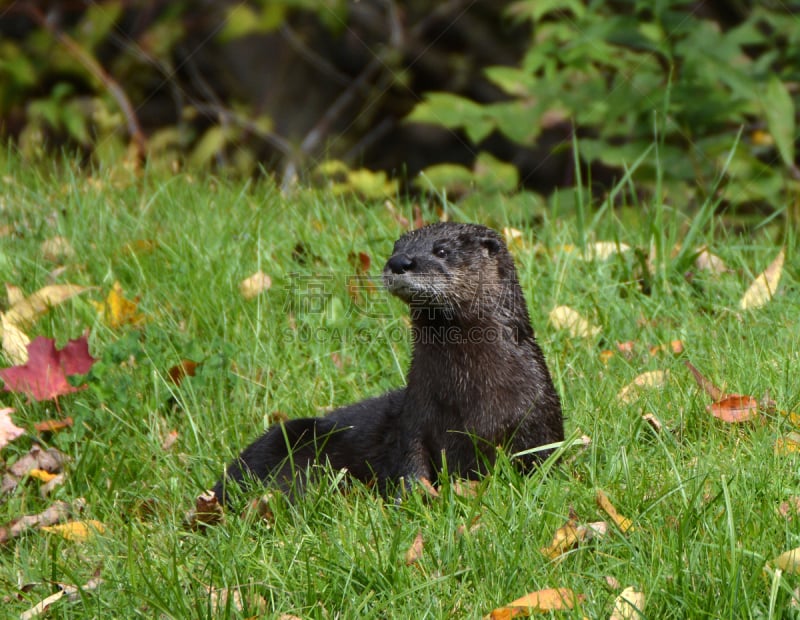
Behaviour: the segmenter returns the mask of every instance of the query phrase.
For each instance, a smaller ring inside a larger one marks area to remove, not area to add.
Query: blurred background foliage
[[[434,3],[420,0],[250,0],[246,2],[159,0],[21,0],[0,2],[0,130],[30,162],[50,159],[58,150],[78,151],[86,163],[96,166],[140,165],[204,168],[247,176],[267,171],[286,188],[298,180],[324,183],[338,191],[355,190],[369,197],[394,194],[399,187],[462,196],[520,189],[545,197],[579,184],[604,197],[623,178],[631,188],[614,199],[629,201],[655,195],[688,210],[713,196],[728,208],[754,213],[798,212],[797,105],[800,94],[800,1],[560,0],[452,0]]]

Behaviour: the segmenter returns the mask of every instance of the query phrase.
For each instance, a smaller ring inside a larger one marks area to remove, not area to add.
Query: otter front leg
[[[414,440],[408,447],[404,453],[404,458],[397,475],[399,487],[395,496],[395,502],[399,504],[405,494],[411,492],[415,483],[422,479],[432,482],[435,475],[429,452],[425,447],[421,440]]]

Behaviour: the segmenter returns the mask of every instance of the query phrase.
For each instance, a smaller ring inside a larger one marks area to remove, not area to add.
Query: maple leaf
[[[96,360],[89,353],[86,333],[79,338],[68,342],[63,349],[57,350],[53,339],[40,336],[27,345],[29,360],[26,364],[7,368],[0,370],[0,378],[5,382],[4,391],[25,393],[36,401],[49,400],[65,394],[85,389],[86,385],[77,387],[70,385],[67,379],[67,375],[84,374],[88,372]]]
[[[92,302],[99,314],[111,328],[116,329],[128,324],[135,325],[139,325],[144,322],[144,316],[138,313],[138,297],[133,300],[130,300],[124,297],[122,288],[119,282],[114,282],[105,301],[101,302]]]

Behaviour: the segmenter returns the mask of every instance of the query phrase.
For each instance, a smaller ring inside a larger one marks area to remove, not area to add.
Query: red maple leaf
[[[5,382],[4,391],[23,393],[37,401],[49,400],[65,394],[85,389],[85,384],[78,387],[70,385],[67,379],[67,375],[84,374],[88,372],[96,360],[89,353],[86,333],[79,338],[68,342],[62,350],[57,350],[53,339],[39,336],[27,345],[29,358],[26,364],[7,368],[0,370],[0,378]]]

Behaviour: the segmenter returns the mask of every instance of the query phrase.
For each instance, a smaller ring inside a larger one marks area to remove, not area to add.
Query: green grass
[[[705,413],[708,401],[682,363],[686,358],[727,391],[773,397],[781,410],[800,410],[800,305],[797,237],[773,223],[744,235],[713,218],[693,234],[728,262],[732,274],[684,276],[692,267],[686,251],[671,259],[671,249],[692,228],[693,218],[660,206],[606,210],[598,221],[579,223],[586,239],[618,240],[642,250],[602,262],[584,262],[564,247],[578,242],[576,214],[568,209],[528,218],[503,197],[454,211],[457,218],[523,228],[529,248],[516,254],[535,328],[564,401],[567,433],[591,436],[588,448],[568,448],[561,459],[524,478],[502,460],[474,498],[458,497],[444,480],[438,501],[412,496],[400,507],[384,503],[369,488],[335,493],[335,479],[312,488],[295,506],[276,501],[274,525],[236,516],[202,534],[185,530],[183,520],[198,493],[211,486],[232,456],[260,433],[270,412],[309,417],[402,384],[409,357],[403,305],[379,292],[367,312],[351,312],[345,277],[354,272],[348,254],[368,252],[376,276],[402,228],[384,206],[308,192],[284,198],[267,182],[250,185],[184,174],[167,177],[98,173],[92,180],[65,167],[56,175],[40,176],[6,155],[0,177],[0,220],[11,228],[0,240],[0,277],[31,292],[44,285],[56,265],[42,257],[41,242],[60,234],[75,248],[57,279],[99,288],[52,309],[28,331],[64,342],[91,327],[91,351],[100,359],[89,379],[90,389],[60,399],[61,411],[75,419],[75,426],[46,440],[70,456],[66,483],[45,501],[31,480],[0,502],[0,524],[43,509],[55,499],[86,498],[84,516],[105,523],[105,533],[81,544],[32,530],[0,549],[0,588],[7,617],[15,617],[54,591],[54,582],[84,584],[97,570],[104,581],[97,590],[51,607],[50,618],[97,617],[243,618],[286,613],[305,618],[477,618],[531,590],[566,586],[586,597],[580,609],[560,617],[608,618],[618,591],[608,585],[607,576],[647,594],[647,618],[791,618],[790,600],[800,578],[789,574],[774,581],[762,571],[766,560],[800,545],[799,514],[789,521],[778,513],[779,504],[800,493],[798,457],[773,455],[774,440],[792,429],[781,413],[766,414],[762,423],[728,426]],[[573,508],[582,523],[608,518],[595,504],[599,488],[636,527],[625,535],[616,530],[551,562],[540,552]],[[779,294],[761,310],[740,314],[736,303],[753,277],[771,261],[781,244],[788,250]],[[103,299],[116,280],[148,319],[141,327],[108,328],[89,301]],[[578,340],[547,325],[549,309],[567,303],[604,328],[600,339]],[[645,370],[670,370],[669,384],[625,405],[617,400],[618,391]],[[35,421],[59,416],[52,405],[1,393],[0,406],[16,406],[15,422],[30,429]],[[272,277],[273,287],[253,301],[242,300],[237,283],[260,268]],[[166,371],[185,357],[204,362],[197,375],[175,388]],[[323,312],[315,312],[296,288],[314,280],[323,284]],[[212,604],[209,588],[241,589],[245,607]],[[600,352],[628,339],[638,343],[634,356],[601,361]],[[657,221],[660,264],[651,278],[642,268],[654,231]],[[678,339],[686,345],[684,355],[648,354],[648,347]],[[31,437],[22,437],[0,453],[8,465],[30,448]],[[424,556],[410,567],[403,558],[418,531],[424,536]],[[667,429],[656,434],[641,414],[656,414]],[[167,451],[160,446],[172,428],[178,431],[177,443]],[[469,534],[458,531],[476,520],[481,526]],[[400,203],[398,209],[411,218],[411,205]]]

